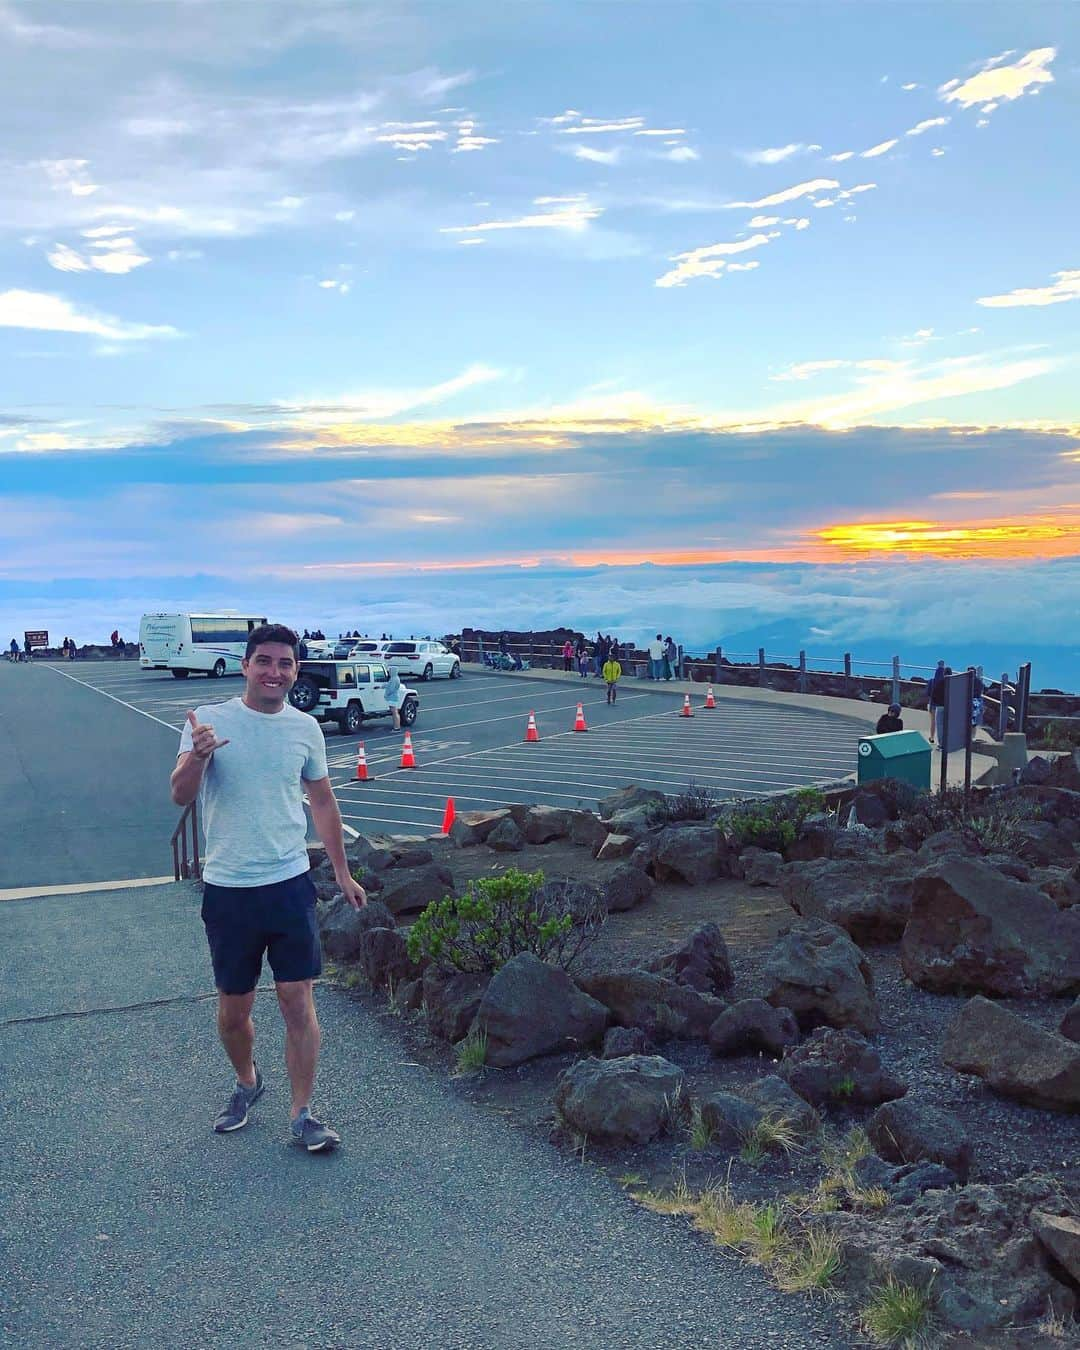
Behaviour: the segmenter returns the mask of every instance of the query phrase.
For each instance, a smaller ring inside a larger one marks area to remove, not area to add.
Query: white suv
[[[454,680],[461,676],[460,658],[440,642],[431,640],[410,640],[406,641],[388,641],[382,645],[381,659],[392,664],[402,674],[412,675],[426,681],[437,675],[445,675]]]
[[[366,718],[391,715],[386,696],[388,669],[382,662],[363,659],[352,661],[322,660],[301,660],[298,677],[288,696],[293,706],[321,721],[336,721],[342,733],[357,734]],[[408,728],[415,723],[419,709],[419,696],[402,683],[399,696],[399,712],[402,725]]]

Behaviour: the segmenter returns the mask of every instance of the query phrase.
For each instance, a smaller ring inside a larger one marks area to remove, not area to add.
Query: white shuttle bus
[[[146,614],[141,619],[139,636],[141,669],[169,669],[175,678],[185,678],[192,672],[204,673],[213,678],[240,672],[249,632],[268,621],[263,617],[252,617],[233,614],[217,615],[195,614]]]

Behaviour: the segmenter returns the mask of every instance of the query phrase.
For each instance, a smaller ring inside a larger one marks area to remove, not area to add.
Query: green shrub
[[[781,853],[796,840],[800,826],[808,816],[823,812],[826,808],[825,795],[815,788],[804,788],[792,793],[770,798],[738,802],[725,808],[716,823],[738,849],[753,846]]]
[[[491,974],[521,952],[530,952],[542,960],[568,970],[607,916],[600,907],[575,908],[563,887],[544,887],[543,872],[526,873],[510,868],[501,876],[472,881],[462,897],[448,897],[428,905],[411,927],[407,939],[408,954],[414,962],[426,957],[437,965],[454,970]]]
[[[921,830],[928,834],[944,830],[952,830],[975,837],[989,850],[1015,851],[1023,837],[1019,827],[1026,822],[1042,818],[1042,811],[1039,804],[1007,792],[965,795],[961,787],[949,787],[942,793],[921,792],[900,810],[903,818],[918,819]]]

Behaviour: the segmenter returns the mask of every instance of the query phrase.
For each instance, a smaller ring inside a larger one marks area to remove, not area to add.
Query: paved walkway
[[[814,1350],[844,1346],[827,1305],[775,1294],[759,1274],[726,1258],[684,1224],[642,1211],[602,1175],[463,1102],[445,1083],[403,1056],[396,1038],[340,990],[317,989],[326,1042],[317,1098],[346,1141],[337,1155],[311,1157],[289,1146],[280,1019],[269,987],[256,998],[259,1056],[269,1086],[247,1130],[217,1137],[208,1128],[230,1081],[213,1027],[213,1000],[193,883],[0,903],[0,1249],[0,1344],[124,1350],[128,1347],[346,1347],[359,1350],[663,1347]]]

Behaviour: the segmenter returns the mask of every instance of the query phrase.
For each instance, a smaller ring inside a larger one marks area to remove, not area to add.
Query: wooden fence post
[[[764,687],[766,682],[765,667],[765,648],[758,648],[758,681],[759,687]]]
[[[900,704],[900,660],[899,656],[894,656],[892,660],[892,692],[890,702],[896,704]]]
[[[850,652],[845,652],[843,657],[844,671],[844,690],[845,694],[850,694],[852,687],[852,658]]]
[[[722,647],[718,645],[715,656],[715,662],[714,681],[718,686],[722,681]]]
[[[805,694],[807,691],[807,660],[805,651],[801,650],[799,654],[799,666],[798,689],[800,694]]]
[[[1004,671],[1001,676],[999,712],[998,719],[998,740],[1002,742],[1008,730],[1009,720],[1007,697],[1008,674]]]

